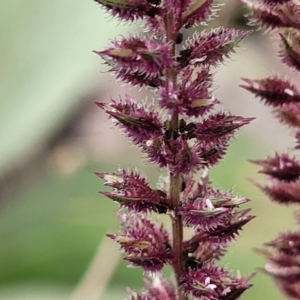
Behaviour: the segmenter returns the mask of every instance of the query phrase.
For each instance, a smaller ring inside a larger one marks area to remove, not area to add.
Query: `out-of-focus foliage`
[[[37,1],[33,0],[15,0],[13,1],[0,1],[0,128],[0,174],[14,164],[18,163],[20,159],[36,153],[37,149],[45,142],[51,133],[61,127],[67,117],[76,109],[83,94],[87,92],[96,83],[101,65],[92,51],[105,46],[111,37],[127,32],[127,28],[108,18],[107,14],[92,1],[68,0]]]

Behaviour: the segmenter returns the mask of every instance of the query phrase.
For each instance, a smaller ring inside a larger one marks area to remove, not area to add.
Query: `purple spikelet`
[[[296,140],[295,153],[277,153],[265,159],[257,159],[250,161],[262,168],[259,172],[266,175],[268,179],[266,183],[260,183],[253,180],[254,184],[264,192],[269,198],[272,201],[282,205],[295,205],[299,211],[300,199],[300,164],[296,156],[296,151],[300,149],[299,145],[300,129],[300,103],[299,84],[295,84],[287,79],[282,79],[277,75],[258,80],[245,79],[242,87],[249,91],[273,109],[275,117],[282,123],[291,129]],[[279,35],[280,46],[279,57],[283,63],[294,71],[300,72],[300,7],[298,1],[292,0],[277,0],[247,1],[241,0],[249,7],[249,16],[253,23],[267,29],[275,29]],[[267,262],[263,269],[264,272],[271,276],[288,299],[300,299],[300,270],[299,266],[300,254],[300,249],[299,212],[297,218],[297,228],[292,232],[281,233],[276,239],[265,244],[266,248],[257,250],[261,254],[266,258]]]
[[[129,265],[133,267],[141,267],[147,275],[152,276],[152,283],[145,278],[145,288],[141,293],[128,289],[130,300],[186,300],[192,298],[197,299],[214,300],[218,299],[231,300],[238,299],[251,285],[249,281],[252,275],[245,277],[233,274],[223,267],[217,266],[217,262],[225,255],[227,249],[242,229],[254,216],[250,215],[250,209],[239,208],[250,199],[234,196],[232,191],[225,192],[213,187],[208,177],[208,171],[220,162],[225,155],[231,139],[237,130],[251,122],[253,118],[237,116],[225,111],[215,112],[216,105],[220,103],[213,94],[213,70],[233,54],[240,41],[251,32],[229,28],[221,28],[200,32],[195,32],[190,39],[184,40],[182,31],[198,24],[203,25],[214,17],[218,8],[211,0],[95,0],[113,16],[123,21],[142,21],[148,33],[141,37],[137,35],[113,40],[107,49],[95,52],[108,66],[118,79],[133,86],[144,87],[153,91],[154,99],[150,104],[145,101],[138,101],[127,95],[119,100],[111,99],[110,103],[96,102],[97,106],[104,111],[125,136],[147,156],[147,160],[160,168],[164,168],[167,175],[162,186],[155,188],[137,171],[127,171],[123,169],[110,173],[95,173],[112,190],[100,191],[101,194],[119,204],[121,211],[117,213],[121,223],[121,230],[116,234],[106,234],[109,238],[118,243]],[[173,225],[161,224],[154,220],[153,213],[167,216]],[[171,280],[162,278],[162,270],[167,265],[171,266],[174,275]],[[184,231],[187,227],[193,234],[188,238],[184,236]],[[197,176],[202,177],[197,182]]]

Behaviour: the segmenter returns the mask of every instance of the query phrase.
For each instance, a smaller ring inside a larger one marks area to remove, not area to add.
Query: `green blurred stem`
[[[180,277],[183,272],[182,256],[183,230],[182,217],[178,213],[178,207],[180,202],[181,184],[181,175],[172,176],[170,172],[170,187],[169,194],[172,202],[172,206],[174,210],[174,215],[170,217],[172,217],[172,225],[173,243],[172,247],[174,255],[175,255],[174,260],[173,269],[174,271],[178,289],[178,294],[179,300],[187,300],[188,298],[183,295],[179,287]],[[175,42],[177,33],[174,33],[173,30],[175,27],[174,16],[172,12],[166,15],[165,23],[167,34],[167,42],[172,42],[171,52],[171,56],[175,57]],[[173,90],[176,90],[177,86],[177,77],[176,73],[173,68],[169,67],[166,71],[166,89],[169,90],[169,86],[173,84]],[[174,112],[171,117],[167,129],[173,132],[178,131],[179,123],[179,116],[178,112]],[[171,133],[171,139],[173,136]]]

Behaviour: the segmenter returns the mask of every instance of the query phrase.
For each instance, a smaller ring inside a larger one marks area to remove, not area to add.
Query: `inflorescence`
[[[212,93],[213,76],[212,71],[221,63],[233,54],[240,41],[252,32],[228,28],[219,28],[208,31],[196,32],[189,38],[184,38],[183,30],[209,21],[215,16],[218,8],[211,0],[95,0],[113,16],[122,21],[142,21],[146,31],[141,38],[137,35],[114,40],[106,50],[95,51],[105,62],[118,79],[133,86],[148,88],[153,91],[153,102],[147,103],[134,99],[128,95],[119,100],[112,99],[110,103],[102,102],[96,104],[102,109],[129,140],[141,149],[150,162],[166,170],[168,178],[157,188],[151,187],[144,176],[135,171],[128,171],[121,169],[113,173],[96,173],[112,191],[100,192],[120,205],[121,210],[118,214],[121,224],[121,232],[107,236],[119,244],[125,255],[125,259],[131,266],[140,267],[153,279],[153,283],[145,279],[145,290],[139,293],[128,289],[131,300],[184,300],[189,298],[207,300],[237,300],[251,285],[249,281],[253,274],[244,277],[239,274],[235,275],[217,264],[244,225],[254,218],[247,209],[239,208],[250,199],[234,196],[232,191],[222,191],[214,187],[208,177],[209,170],[221,161],[226,153],[227,148],[235,132],[254,119],[233,115],[228,112],[216,112],[215,108],[219,101]],[[172,228],[170,233],[165,226],[151,219],[152,213],[165,214],[170,217]],[[174,279],[164,279],[161,272],[165,265],[170,265],[174,272]],[[184,234],[187,227],[193,232],[189,237]]]

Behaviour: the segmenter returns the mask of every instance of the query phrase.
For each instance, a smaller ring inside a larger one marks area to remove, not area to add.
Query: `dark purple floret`
[[[215,231],[216,232],[215,236],[218,236],[217,232],[223,228],[225,233],[225,228],[230,226],[232,221],[232,225],[236,222],[241,221],[244,215],[236,215],[235,208],[244,203],[248,202],[250,200],[246,198],[241,198],[233,197],[231,192],[222,192],[218,190],[209,189],[204,193],[196,197],[192,200],[188,200],[187,202],[183,202],[181,207],[180,212],[186,225],[201,229],[201,232],[209,234]],[[219,236],[222,236],[221,232]]]
[[[300,187],[299,180],[293,182],[275,181],[275,180],[270,182],[270,183],[266,185],[262,185],[257,183],[255,183],[264,193],[270,197],[270,199],[277,203],[286,205],[291,204],[299,204],[300,202]]]
[[[232,136],[235,131],[241,127],[250,123],[254,118],[245,118],[228,114],[221,112],[222,113],[212,114],[206,119],[200,123],[196,124],[195,129],[191,135],[191,137],[195,137],[201,141],[205,141],[208,143],[218,144],[222,143],[227,142],[230,137]]]
[[[210,264],[206,264],[202,268],[195,270],[191,271],[185,275],[181,278],[182,282],[181,287],[187,294],[200,299],[210,300],[211,299],[238,299],[242,293],[252,286],[247,282],[254,276],[252,274],[246,277],[235,277],[226,270],[224,268],[220,268]]]
[[[210,18],[213,14],[213,1],[211,0],[207,0],[203,1],[199,1],[199,2],[195,1],[191,1],[191,3],[188,8],[184,11],[182,18],[182,24],[185,28],[189,28]]]
[[[279,120],[281,122],[284,124],[297,129],[300,128],[300,102],[296,102],[298,103],[289,103],[285,104],[280,107],[279,107],[274,110],[275,115]]]
[[[274,248],[281,253],[288,255],[295,256],[295,255],[300,256],[300,232],[287,232],[289,233],[284,233],[279,235],[276,239],[270,242],[265,243],[266,246],[272,247]],[[300,268],[300,263],[299,266]]]
[[[148,1],[144,0],[93,0],[104,7],[112,16],[116,17],[120,20],[127,21],[134,21],[138,19],[142,19],[152,7],[150,3]]]
[[[288,81],[281,79],[277,76],[272,76],[274,77],[270,77],[260,80],[256,80],[244,79],[245,84],[240,86],[251,92],[257,97],[264,101],[268,105],[275,107],[281,106],[284,104],[292,103],[296,103],[300,102],[300,95],[298,91],[294,85]]]
[[[171,263],[173,258],[173,253],[169,246],[170,244],[169,235],[162,225],[154,224],[149,218],[136,214],[129,214],[120,215],[123,227],[123,232],[120,234],[108,234],[107,236],[114,240],[116,242],[120,244],[122,249],[128,255],[124,258],[134,266],[139,266],[149,273],[160,271],[166,263]]]
[[[174,283],[170,280],[164,280],[160,277],[158,276],[152,281],[154,282],[149,282],[148,280],[144,279],[144,281],[146,288],[143,292],[139,293],[136,292],[130,289],[127,289],[128,293],[131,297],[130,300],[163,300],[161,299],[168,300],[178,300],[178,297]]]
[[[189,56],[180,59],[180,62],[183,67],[186,65],[203,66],[213,66],[219,63],[221,63],[233,53],[235,52],[235,48],[241,40],[251,33],[251,31],[242,31],[234,29],[230,29],[218,28],[220,29],[213,30],[208,33],[195,34],[189,44],[184,50],[185,52],[189,51]]]
[[[300,70],[300,35],[299,31],[293,30],[289,30],[285,35],[281,34],[280,35],[282,42],[281,46],[281,50],[279,54],[282,61],[283,62],[288,66],[299,72]]]
[[[249,10],[248,17],[251,22],[250,25],[257,25],[262,26],[267,29],[284,28],[299,28],[300,22],[300,17],[299,4],[295,3],[294,1],[282,0],[275,1],[267,0],[260,2],[257,1],[255,2],[247,0],[241,0],[242,3],[246,4]]]
[[[268,158],[264,160],[251,160],[251,162],[260,166],[264,168],[258,172],[268,175],[272,178],[288,182],[297,180],[300,176],[300,163],[295,159],[286,154],[275,154],[275,156]]]
[[[127,172],[124,170],[119,170],[118,172],[109,174],[110,173],[96,173],[97,176],[105,180],[104,185],[114,188],[112,192],[102,191],[100,193],[117,202],[120,203],[120,206],[125,207],[130,211],[141,212],[154,211],[158,213],[166,213],[168,210],[170,201],[167,198],[166,193],[160,190],[155,190],[151,189],[148,183],[145,178],[141,177],[138,173],[132,172]]]
[[[135,37],[131,37],[126,39],[118,40],[113,41],[111,47],[103,51],[95,51],[95,53],[102,57],[106,61],[108,65],[117,65],[111,69],[116,71],[117,74],[123,73],[123,77],[119,75],[120,80],[124,78],[126,82],[131,82],[131,76],[127,80],[126,75],[127,73],[132,74],[132,72],[140,76],[144,76],[146,81],[147,77],[151,78],[160,76],[166,68],[171,66],[173,61],[169,52],[170,44],[166,43],[159,43],[155,40],[150,38],[151,39],[146,40]]]
[[[148,109],[141,105],[138,105],[130,96],[126,95],[126,97],[123,101],[117,102],[113,100],[110,104],[104,103],[96,103],[99,107],[103,109],[109,116],[117,121],[117,125],[122,129],[127,136],[131,138],[133,142],[139,145],[142,145],[153,138],[162,134],[162,128],[163,126],[153,107]]]

